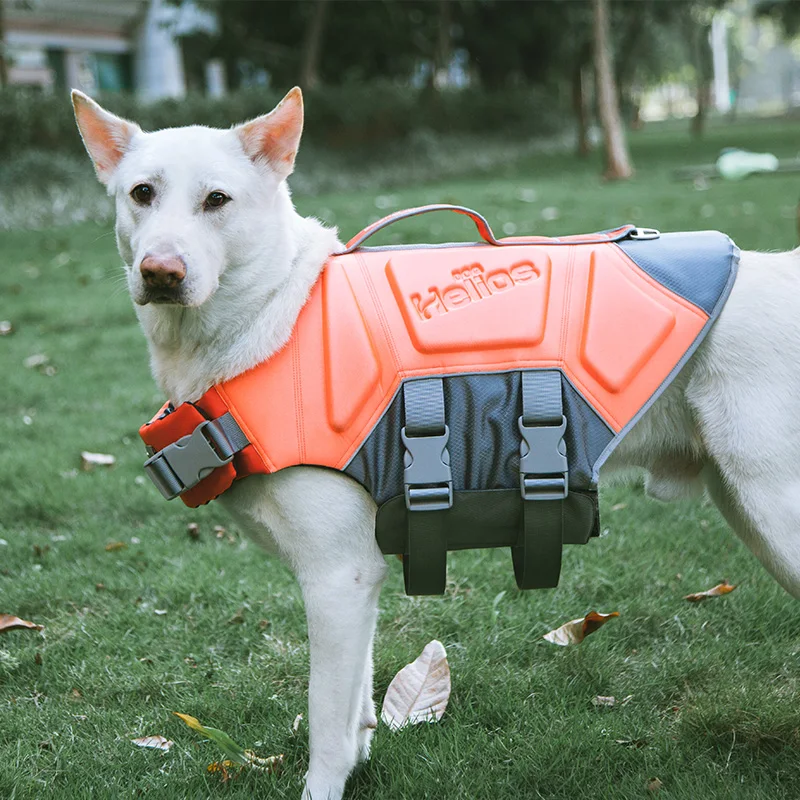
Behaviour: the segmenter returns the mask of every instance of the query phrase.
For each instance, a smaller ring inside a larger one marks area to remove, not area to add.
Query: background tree
[[[329,0],[315,0],[313,12],[309,21],[304,47],[300,83],[305,88],[314,88],[319,81],[318,69],[323,39],[323,35]]]
[[[632,176],[633,172],[620,112],[616,83],[614,75],[609,28],[608,0],[592,0],[594,15],[594,59],[597,83],[597,94],[598,113],[604,134],[605,164],[604,178],[611,180],[627,179]]]

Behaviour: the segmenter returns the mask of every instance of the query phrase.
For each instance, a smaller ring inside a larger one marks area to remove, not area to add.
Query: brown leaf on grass
[[[427,644],[422,653],[415,661],[407,665],[397,673],[391,682],[384,698],[381,717],[385,724],[393,730],[398,730],[408,724],[437,721],[443,716],[451,691],[450,671],[444,646],[436,639]]]
[[[700,602],[710,598],[717,597],[730,593],[738,587],[735,585],[729,584],[727,580],[723,580],[721,583],[710,589],[703,592],[693,593],[685,596],[684,599],[690,602]]]
[[[91,471],[97,466],[111,467],[115,464],[116,460],[114,456],[109,454],[95,453],[88,451],[81,451],[81,468],[85,471]]]
[[[105,546],[105,550],[110,552],[127,548],[127,543],[117,541],[119,542],[113,542],[109,543]]]
[[[4,633],[11,630],[24,629],[29,629],[38,631],[43,630],[44,626],[24,620],[12,615],[0,614],[0,633]]]
[[[647,786],[647,790],[651,792],[656,793],[660,791],[663,787],[663,783],[658,777],[653,777],[648,781]]]
[[[130,740],[136,745],[136,746],[149,749],[157,749],[167,753],[174,744],[174,742],[160,735],[153,735]]]
[[[195,540],[199,540],[200,536],[198,523],[189,523],[187,526],[187,534],[191,539]]]
[[[245,607],[242,607],[228,620],[228,624],[236,625],[237,624],[243,624],[245,621],[244,612],[245,614]]]
[[[580,643],[589,635],[605,624],[610,619],[619,616],[619,612],[612,612],[608,614],[603,614],[592,610],[585,617],[572,620],[546,634],[542,637],[547,641],[560,646],[565,646]]]
[[[11,321],[6,320],[2,320],[0,323],[0,336],[6,336],[11,334],[15,331]]]
[[[627,508],[627,503],[621,502],[623,503],[618,503],[614,505],[611,507],[611,511],[614,512],[622,510],[626,508]]]

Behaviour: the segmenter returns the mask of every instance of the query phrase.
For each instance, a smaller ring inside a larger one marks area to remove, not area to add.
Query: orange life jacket
[[[295,465],[314,465],[344,471],[366,486],[379,505],[377,532],[383,551],[406,554],[407,589],[414,562],[411,528],[424,525],[418,540],[439,542],[433,556],[427,544],[416,550],[440,564],[445,550],[476,546],[475,520],[500,532],[480,546],[512,545],[520,585],[554,585],[562,542],[584,542],[597,531],[596,486],[598,469],[633,424],[663,390],[699,344],[723,306],[734,280],[739,251],[725,235],[714,232],[667,234],[626,226],[602,233],[559,238],[532,237],[496,240],[482,216],[461,207],[434,206],[394,213],[357,235],[342,254],[330,257],[299,316],[289,342],[270,359],[231,380],[210,388],[197,402],[165,407],[139,432],[152,453],[147,469],[166,497],[179,495],[189,507],[209,502],[246,475],[274,472]],[[477,223],[483,243],[366,248],[361,245],[370,234],[405,216],[444,208],[470,215]],[[525,532],[525,517],[549,508],[550,545],[533,547],[541,532]],[[426,580],[422,590],[443,589],[443,574],[433,584]]]

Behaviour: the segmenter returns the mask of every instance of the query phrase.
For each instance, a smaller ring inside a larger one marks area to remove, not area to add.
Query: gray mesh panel
[[[733,267],[738,264],[739,250],[729,237],[716,231],[700,231],[702,232],[662,234],[657,240],[627,240],[619,242],[618,246],[639,266],[654,279],[675,293],[702,309],[710,315],[728,281]]]
[[[516,420],[521,413],[520,372],[508,372],[448,376],[443,379],[447,423],[450,429],[449,447],[454,490],[518,489],[519,445],[521,440]],[[403,446],[400,439],[400,430],[403,424],[402,395],[398,392],[381,419],[344,471],[367,488],[378,504],[403,493]],[[571,489],[592,489],[592,467],[614,434],[562,374],[564,412],[568,420],[566,439],[570,472],[569,481]]]

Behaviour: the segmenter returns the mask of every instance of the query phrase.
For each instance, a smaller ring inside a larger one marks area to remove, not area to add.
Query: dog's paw
[[[357,757],[359,763],[367,761],[370,755],[372,739],[377,728],[378,721],[374,714],[362,720],[356,735],[356,741],[358,750]]]

